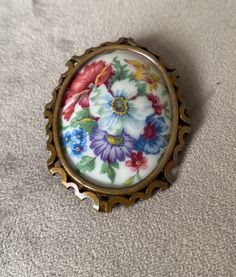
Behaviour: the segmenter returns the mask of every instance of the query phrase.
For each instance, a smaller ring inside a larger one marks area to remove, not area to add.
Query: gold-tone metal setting
[[[135,43],[133,39],[129,38],[121,38],[115,42],[106,42],[97,47],[86,50],[84,54],[80,56],[73,56],[66,64],[68,68],[60,77],[57,87],[53,91],[53,99],[45,107],[44,115],[48,120],[46,127],[46,132],[48,136],[47,144],[47,148],[50,152],[50,156],[47,162],[47,165],[52,175],[58,173],[61,178],[61,183],[68,189],[73,189],[76,196],[81,200],[88,198],[92,201],[94,210],[105,212],[110,212],[115,205],[121,204],[127,207],[131,206],[138,200],[145,200],[152,196],[156,190],[164,191],[169,187],[174,180],[173,170],[177,165],[178,158],[184,147],[185,143],[185,135],[191,133],[191,123],[188,110],[185,103],[182,90],[179,86],[176,70],[165,66],[158,56],[152,53],[145,48]],[[163,76],[169,90],[172,108],[172,127],[170,140],[166,151],[161,161],[149,176],[135,185],[127,188],[112,188],[100,187],[87,181],[71,169],[63,155],[59,140],[58,121],[60,114],[61,104],[63,96],[68,85],[72,78],[85,63],[94,56],[104,52],[110,51],[116,49],[122,49],[135,52],[144,56],[153,62],[158,68]]]

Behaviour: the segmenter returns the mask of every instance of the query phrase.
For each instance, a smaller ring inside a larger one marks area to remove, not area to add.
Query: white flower
[[[147,116],[153,113],[150,102],[148,101],[146,96],[138,96],[137,88],[133,82],[126,80],[117,81],[113,84],[111,88],[111,92],[108,91],[106,86],[102,85],[97,88],[94,88],[90,96],[90,111],[93,116],[99,117],[98,124],[99,128],[104,130],[113,135],[117,135],[121,133],[123,129],[126,133],[135,138],[138,138],[143,131],[143,129],[145,126],[145,120]]]

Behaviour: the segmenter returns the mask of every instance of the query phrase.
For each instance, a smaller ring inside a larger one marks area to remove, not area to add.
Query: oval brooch
[[[121,204],[127,207],[133,204],[139,199],[144,200],[153,195],[154,191],[167,189],[174,180],[172,172],[177,165],[178,156],[184,146],[184,135],[191,131],[189,114],[184,101],[182,91],[178,85],[178,77],[175,70],[165,66],[158,56],[152,53],[129,38],[122,38],[115,42],[106,42],[97,47],[88,49],[82,56],[74,56],[65,64],[69,67],[66,72],[61,75],[58,86],[54,89],[52,101],[46,105],[44,115],[48,120],[46,131],[48,136],[47,147],[51,154],[47,162],[48,167],[51,173],[60,175],[62,184],[68,189],[72,188],[75,194],[81,200],[88,198],[92,200],[93,206],[97,211],[110,212],[115,205]]]

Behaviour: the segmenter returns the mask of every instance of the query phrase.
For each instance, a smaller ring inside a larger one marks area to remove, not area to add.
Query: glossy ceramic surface
[[[60,135],[64,156],[76,172],[91,182],[103,187],[120,188],[132,186],[145,178],[156,168],[167,148],[171,130],[171,120],[172,116],[170,98],[165,82],[157,68],[146,58],[139,54],[124,50],[115,50],[111,52],[100,54],[86,64],[75,76],[68,87],[64,96],[60,121]]]

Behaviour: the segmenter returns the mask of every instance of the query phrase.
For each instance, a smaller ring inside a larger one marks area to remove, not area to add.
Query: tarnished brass
[[[105,212],[110,212],[115,205],[120,204],[128,207],[134,204],[138,199],[145,200],[153,195],[155,190],[166,190],[174,180],[172,173],[177,164],[179,153],[183,150],[185,142],[184,138],[185,134],[189,134],[191,130],[191,124],[188,111],[184,100],[182,91],[177,82],[178,77],[175,69],[171,69],[164,65],[158,56],[152,53],[145,48],[135,43],[133,39],[129,38],[121,38],[115,42],[106,42],[97,47],[86,50],[84,54],[80,56],[73,56],[66,64],[68,68],[61,76],[58,84],[53,93],[53,99],[45,107],[44,115],[48,120],[46,127],[46,132],[48,136],[47,147],[51,154],[47,162],[48,168],[53,175],[57,173],[60,175],[62,184],[67,188],[73,188],[75,194],[81,200],[88,198],[92,200],[94,209]],[[85,63],[95,55],[116,49],[122,49],[138,53],[144,56],[154,63],[161,73],[169,91],[172,109],[172,126],[170,139],[167,149],[160,162],[150,175],[138,183],[130,187],[124,188],[110,188],[98,186],[92,183],[80,176],[69,166],[63,155],[59,138],[58,121],[60,114],[62,100],[66,89],[72,78]]]

